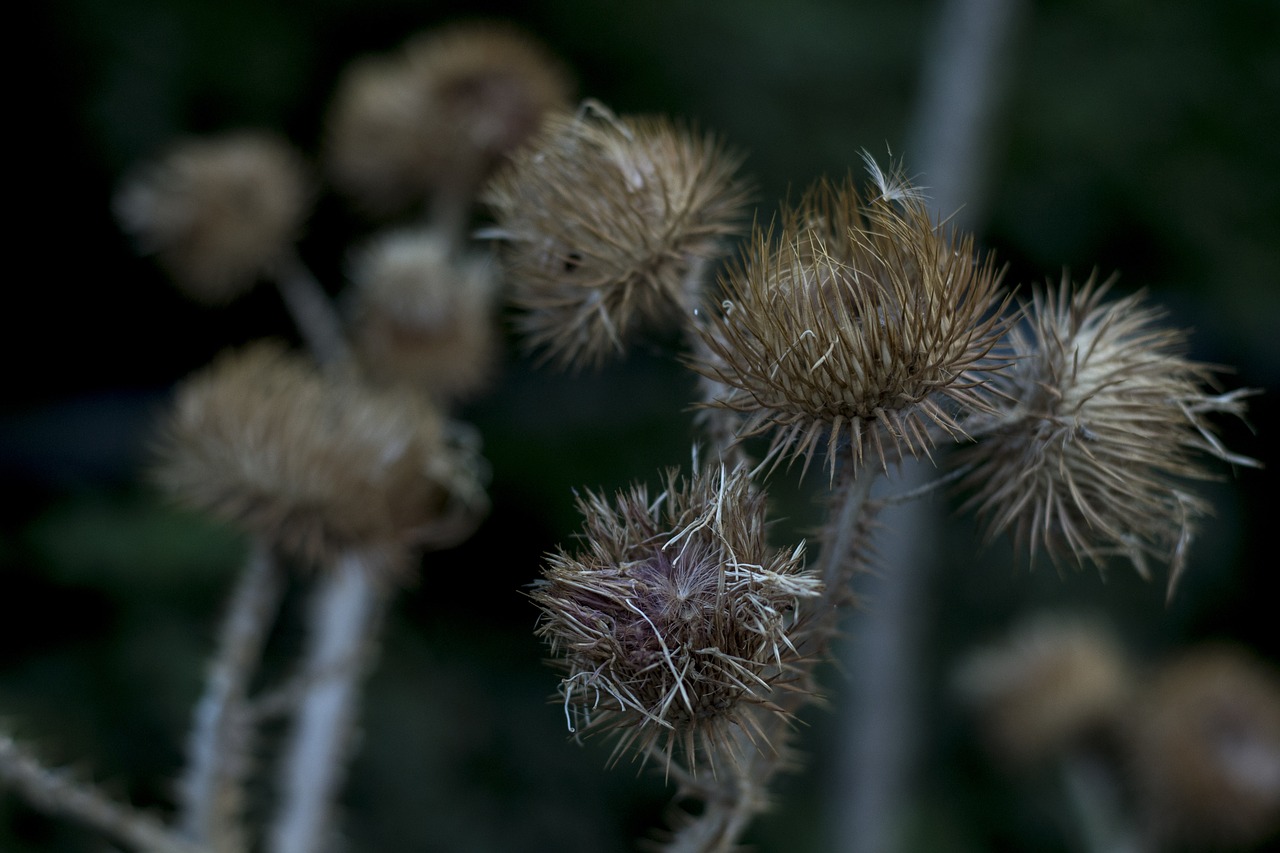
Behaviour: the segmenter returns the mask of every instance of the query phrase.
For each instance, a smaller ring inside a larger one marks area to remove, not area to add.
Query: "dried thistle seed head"
[[[741,467],[730,472],[722,468],[697,471],[689,480],[669,471],[664,492],[652,498],[642,485],[609,500],[592,493],[578,500],[586,524],[580,548],[551,554],[531,596],[542,611],[538,629],[567,673],[559,686],[571,730],[613,730],[620,736],[615,756],[633,747],[643,757],[662,750],[669,761],[678,746],[692,769],[700,754],[704,759],[735,758],[729,726],[737,725],[756,738],[755,711],[786,713],[769,701],[774,690],[793,684],[798,655],[791,638],[799,599],[818,595],[821,581],[803,569],[803,546],[777,551],[765,543],[765,500]]]
[[[404,568],[415,546],[446,546],[468,534],[486,508],[478,455],[454,439],[438,411],[415,397],[375,392],[348,375],[322,375],[308,362],[273,345],[260,344],[224,356],[182,385],[161,437],[158,482],[181,503],[234,524],[305,561],[323,565],[350,548],[380,555],[392,569]]]
[[[498,347],[494,308],[497,286],[491,261],[479,256],[459,257],[451,251],[447,238],[426,230],[404,230],[383,235],[355,255],[350,274],[356,287],[353,306],[353,348],[365,373],[379,383],[406,385],[446,403],[465,398],[481,390],[493,374]]]
[[[928,452],[936,427],[958,436],[963,414],[990,409],[982,391],[992,372],[1002,366],[989,354],[1005,328],[998,275],[991,261],[977,262],[970,237],[961,238],[933,221],[923,203],[910,192],[861,198],[849,179],[839,187],[823,181],[806,193],[797,207],[785,209],[776,243],[770,230],[757,228],[744,258],[722,277],[723,301],[700,330],[707,352],[691,361],[695,370],[723,385],[725,393],[707,403],[743,414],[742,437],[772,432],[771,457],[804,457],[806,467],[817,447],[825,441],[833,473],[839,448],[847,442],[857,460],[870,448],[885,466],[900,453]]]
[[[1280,837],[1280,676],[1272,665],[1235,646],[1215,645],[1191,651],[1165,665],[1145,688],[1134,709],[1129,738],[1132,776],[1150,833],[1160,849],[1264,849],[1253,845]]]
[[[576,116],[553,116],[527,148],[490,182],[483,196],[497,223],[489,233],[503,240],[503,256],[516,305],[523,311],[518,323],[529,347],[566,366],[599,365],[608,355],[622,351],[624,341],[635,327],[682,321],[695,308],[703,265],[720,256],[722,240],[734,231],[746,200],[744,185],[733,176],[740,158],[729,154],[710,136],[698,136],[661,118],[620,118],[586,108]]]
[[[335,185],[369,213],[388,216],[420,203],[439,188],[464,183],[472,190],[492,168],[535,133],[546,113],[568,108],[572,87],[567,71],[538,42],[514,28],[496,23],[470,22],[422,34],[391,55],[366,58],[353,63],[340,80],[329,115],[325,151],[326,168]]]
[[[1017,627],[1006,640],[971,654],[957,670],[956,684],[963,697],[976,711],[980,726],[991,749],[1001,759],[1014,766],[1026,766],[1058,756],[1090,735],[1117,727],[1131,697],[1134,674],[1117,640],[1101,625],[1092,620],[1056,615],[1040,615]]]
[[[252,287],[261,274],[292,248],[308,212],[313,195],[302,159],[282,140],[266,133],[242,132],[215,137],[189,140],[177,145],[165,156],[139,170],[122,184],[114,200],[114,210],[123,229],[134,237],[140,251],[154,254],[176,283],[191,299],[212,304],[227,303]]]
[[[1145,578],[1151,557],[1170,564],[1170,594],[1180,573],[1197,519],[1210,508],[1183,487],[1185,481],[1212,478],[1203,461],[1206,454],[1234,464],[1255,465],[1253,461],[1226,451],[1206,418],[1214,413],[1244,414],[1244,392],[1210,396],[1204,389],[1213,380],[1210,367],[1185,359],[1186,333],[1161,326],[1164,314],[1137,295],[1105,303],[1106,284],[1099,287],[1093,277],[1076,290],[1065,276],[1059,287],[1038,290],[1026,309],[1027,321],[1009,336],[1017,362],[995,382],[1002,404],[976,445],[965,449],[963,462],[973,467],[960,486],[973,492],[966,506],[985,518],[988,538],[1012,528],[1017,548],[1035,553],[1042,545],[1054,561],[1092,562],[1102,568],[1112,556],[1126,557]]]

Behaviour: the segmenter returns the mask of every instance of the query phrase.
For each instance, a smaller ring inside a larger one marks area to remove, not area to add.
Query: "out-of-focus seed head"
[[[972,467],[960,486],[973,491],[967,505],[986,519],[988,538],[1012,528],[1018,550],[1045,548],[1055,563],[1064,559],[1103,566],[1114,556],[1126,557],[1145,578],[1152,558],[1170,563],[1170,594],[1181,571],[1196,519],[1210,510],[1206,503],[1183,487],[1184,481],[1211,479],[1204,457],[1208,455],[1237,465],[1255,465],[1255,461],[1228,452],[1216,435],[1207,417],[1220,412],[1243,416],[1245,391],[1211,396],[1204,389],[1212,380],[1211,367],[1185,359],[1186,333],[1163,326],[1164,313],[1148,304],[1140,294],[1105,303],[1106,285],[1098,286],[1093,278],[1074,290],[1065,276],[1060,286],[1037,291],[1026,309],[1027,321],[1009,336],[1016,363],[995,382],[1002,405],[976,445],[964,450],[964,462]]]
[[[140,251],[153,254],[181,289],[194,300],[212,304],[226,303],[250,289],[260,276],[292,248],[308,215],[313,194],[302,158],[284,141],[266,133],[242,132],[215,137],[194,139],[177,144],[167,155],[143,167],[124,181],[114,199],[114,210],[122,228],[133,236]]]
[[[1076,617],[1041,615],[1016,628],[1006,640],[971,654],[956,672],[956,685],[966,702],[973,707],[986,740],[997,757],[1015,767],[1026,767],[1058,756],[1088,740],[1093,735],[1116,729],[1133,693],[1134,674],[1117,640],[1101,624]]]
[[[538,629],[567,673],[559,687],[571,730],[614,730],[620,735],[615,756],[633,747],[644,757],[663,751],[668,762],[678,746],[692,771],[697,760],[737,759],[729,726],[741,726],[753,737],[762,736],[754,721],[755,712],[785,713],[769,700],[775,689],[803,689],[794,670],[799,656],[791,640],[797,606],[820,591],[820,580],[803,569],[803,547],[779,551],[766,545],[764,498],[741,467],[731,472],[721,469],[698,470],[689,480],[669,471],[664,492],[652,498],[643,486],[618,495],[613,502],[593,493],[578,500],[586,524],[580,548],[551,554],[531,596],[542,611]]]
[[[173,411],[163,428],[157,481],[181,503],[234,524],[307,563],[324,564],[349,549],[381,556],[380,564],[403,570],[416,546],[443,547],[468,535],[488,507],[481,481],[481,462],[473,447],[457,439],[436,409],[413,395],[376,392],[349,375],[323,375],[308,362],[273,345],[261,344],[226,355],[179,387]]]
[[[998,274],[991,263],[975,259],[971,237],[959,237],[934,221],[916,193],[879,186],[876,194],[863,199],[848,179],[840,186],[821,181],[782,216],[779,239],[773,240],[772,229],[757,228],[745,256],[722,277],[723,301],[700,330],[707,350],[691,362],[694,369],[721,385],[722,394],[706,403],[743,414],[742,437],[772,432],[771,457],[804,457],[806,466],[824,440],[833,473],[839,449],[847,444],[857,460],[870,448],[885,467],[903,452],[915,455],[933,446],[935,427],[960,436],[962,415],[991,408],[981,390],[1000,362],[989,355],[1005,328]]]
[[[1264,849],[1255,845],[1280,838],[1280,677],[1273,667],[1238,647],[1214,645],[1189,652],[1162,667],[1136,703],[1130,728],[1131,772],[1149,833],[1159,849]]]
[[[585,108],[576,116],[553,116],[527,148],[490,182],[482,198],[490,207],[497,225],[488,233],[500,238],[514,302],[523,311],[518,322],[528,345],[564,366],[599,365],[606,356],[621,352],[634,327],[687,322],[698,300],[703,266],[721,255],[723,239],[734,231],[746,201],[745,186],[733,176],[740,161],[709,136],[698,136],[661,118],[616,118],[598,109]]]
[[[445,238],[425,230],[404,230],[383,235],[355,255],[350,274],[356,287],[353,306],[353,348],[366,374],[379,383],[405,385],[445,402],[460,400],[477,393],[492,376],[498,345],[494,305],[497,289],[493,266],[487,258],[456,256]]]
[[[419,203],[443,187],[453,191],[473,191],[491,170],[535,133],[546,113],[568,109],[573,86],[563,66],[537,41],[512,27],[496,23],[468,22],[417,35],[395,54],[365,58],[352,64],[340,80],[329,115],[325,151],[326,168],[335,186],[371,214],[391,215]]]

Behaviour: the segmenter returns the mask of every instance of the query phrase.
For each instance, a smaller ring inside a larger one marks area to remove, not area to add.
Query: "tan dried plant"
[[[313,199],[313,188],[303,160],[284,140],[268,133],[245,131],[181,142],[160,158],[142,167],[123,182],[112,203],[121,227],[133,237],[142,253],[154,254],[176,285],[191,298],[208,304],[224,304],[243,294],[294,248]]]
[[[458,255],[443,236],[421,228],[384,233],[354,255],[350,274],[355,287],[352,304],[352,348],[365,374],[380,384],[401,385],[445,403],[466,399],[482,390],[495,373],[499,346],[495,302],[498,286],[494,264],[482,255]]]
[[[745,184],[734,176],[740,160],[710,135],[698,135],[663,118],[615,117],[600,107],[587,105],[576,115],[552,116],[536,139],[518,153],[510,167],[498,173],[482,195],[497,223],[486,234],[500,239],[514,303],[523,311],[517,322],[529,347],[564,366],[598,366],[608,355],[620,353],[629,335],[638,327],[686,323],[698,303],[704,266],[722,255],[724,239],[735,232],[747,198]]]
[[[653,496],[641,485],[610,500],[589,492],[577,502],[586,524],[580,547],[551,554],[531,595],[542,611],[538,629],[567,673],[559,687],[570,731],[616,731],[615,758],[631,748],[644,757],[663,752],[669,765],[678,747],[692,772],[698,759],[739,761],[734,727],[752,741],[767,739],[755,713],[786,713],[770,699],[776,690],[805,688],[796,668],[800,661],[792,637],[803,601],[820,594],[821,582],[803,567],[803,544],[789,550],[770,548],[765,537],[765,498],[743,469],[697,468],[689,479],[669,470],[663,492]],[[759,750],[774,748],[768,743],[756,742]]]
[[[348,550],[379,556],[377,564],[403,571],[415,546],[443,546],[469,535],[486,508],[479,457],[450,437],[446,423],[437,410],[416,396],[375,391],[350,374],[322,374],[308,361],[272,344],[259,344],[223,356],[181,386],[161,438],[157,481],[182,504],[207,512],[269,542],[294,557],[316,565],[329,564]]]
[[[962,463],[972,466],[960,485],[973,491],[966,505],[986,519],[988,540],[1011,528],[1017,549],[1035,554],[1042,546],[1054,561],[1103,566],[1114,556],[1128,559],[1143,577],[1149,577],[1151,559],[1169,563],[1171,594],[1181,572],[1197,519],[1211,511],[1210,504],[1184,487],[1185,482],[1214,478],[1205,461],[1210,457],[1236,465],[1255,466],[1256,461],[1227,451],[1207,418],[1215,413],[1243,416],[1249,389],[1220,394],[1207,393],[1215,378],[1212,366],[1186,359],[1187,333],[1164,325],[1165,313],[1137,294],[1110,302],[1103,301],[1110,283],[1100,284],[1093,277],[1077,288],[1064,276],[1060,286],[1038,289],[1025,309],[1028,320],[1009,335],[1015,365],[994,381],[1001,404],[975,445],[963,451]]]
[[[723,300],[700,330],[707,352],[691,362],[693,368],[719,385],[719,394],[705,404],[741,414],[740,438],[768,433],[773,436],[767,458],[804,458],[806,469],[818,447],[825,445],[832,474],[843,449],[859,462],[868,449],[883,468],[903,454],[929,453],[937,428],[954,437],[962,436],[965,416],[991,409],[983,388],[1003,363],[991,354],[1007,325],[999,273],[990,259],[976,259],[972,240],[933,220],[921,198],[906,186],[882,181],[864,198],[848,178],[840,185],[822,181],[806,192],[798,205],[784,209],[776,240],[772,228],[757,227],[744,255],[721,279]]]

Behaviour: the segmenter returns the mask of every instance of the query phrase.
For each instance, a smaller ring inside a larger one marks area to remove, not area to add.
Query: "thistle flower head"
[[[1116,638],[1096,622],[1054,614],[1038,616],[1017,627],[1005,641],[984,648],[967,657],[957,672],[956,684],[964,699],[974,708],[989,745],[999,757],[1013,765],[1027,766],[1048,758],[1057,757],[1087,735],[1117,725],[1132,696],[1133,672]]]
[[[567,72],[538,42],[516,29],[494,23],[468,22],[417,35],[394,54],[366,58],[353,63],[340,80],[328,118],[325,163],[335,185],[371,213],[387,216],[424,200],[431,192],[456,182],[476,183],[537,130],[545,113],[567,108],[572,88]]]
[[[1135,705],[1130,733],[1131,772],[1150,832],[1163,849],[1264,849],[1253,845],[1280,837],[1280,676],[1272,665],[1239,648],[1226,645],[1212,645],[1191,651],[1160,668]]]
[[[481,257],[458,257],[444,238],[426,230],[402,230],[383,235],[355,255],[350,272],[355,287],[353,310],[353,348],[364,372],[378,383],[407,385],[442,401],[452,401],[476,393],[492,375],[498,346],[494,315],[496,284],[492,263]]]
[[[799,599],[817,595],[821,583],[803,568],[803,545],[791,550],[770,549],[765,540],[764,498],[741,468],[732,470],[699,470],[686,480],[669,471],[664,492],[653,497],[640,485],[610,501],[593,493],[578,500],[586,525],[580,548],[551,554],[531,596],[542,611],[538,630],[567,672],[559,688],[572,730],[615,730],[620,734],[615,756],[633,746],[645,757],[661,749],[669,761],[678,745],[692,769],[697,756],[734,758],[728,726],[739,725],[751,736],[758,734],[749,708],[784,713],[768,700],[772,692],[794,678],[798,655],[790,636]]]
[[[710,136],[700,137],[665,120],[654,118],[616,118],[597,109],[576,115],[552,117],[532,143],[492,180],[482,198],[491,208],[497,225],[487,233],[503,240],[503,254],[516,305],[524,311],[518,322],[529,346],[564,365],[597,365],[610,353],[619,352],[634,327],[687,317],[695,307],[703,265],[720,255],[723,236],[732,233],[745,201],[744,185],[733,177],[739,158],[730,155]]]
[[[154,254],[179,287],[194,300],[215,304],[231,301],[252,287],[260,275],[294,245],[313,197],[302,159],[284,141],[266,133],[244,132],[189,140],[175,146],[167,155],[139,170],[122,184],[114,200],[114,209],[123,229],[134,237],[140,251]]]
[[[771,458],[787,452],[808,462],[824,440],[833,473],[837,450],[847,443],[857,459],[870,447],[884,466],[900,451],[915,455],[933,445],[932,426],[960,435],[960,413],[989,409],[981,390],[997,364],[987,356],[1003,330],[998,276],[989,258],[984,264],[975,260],[971,237],[960,238],[933,221],[918,195],[901,189],[862,198],[849,180],[840,186],[822,181],[782,215],[779,239],[774,240],[770,229],[757,228],[745,257],[722,278],[723,302],[701,329],[707,352],[693,361],[694,369],[722,385],[722,394],[707,404],[743,414],[742,437],[772,432]]]
[[[1186,333],[1162,326],[1163,312],[1148,305],[1140,294],[1107,303],[1102,300],[1108,288],[1091,278],[1076,290],[1065,277],[1060,287],[1038,290],[1026,308],[1027,322],[1009,336],[1016,363],[995,382],[1003,405],[978,443],[963,452],[972,468],[960,485],[973,490],[968,504],[986,518],[988,539],[1011,527],[1019,550],[1045,547],[1052,559],[1104,565],[1111,556],[1126,557],[1145,578],[1150,558],[1170,563],[1170,593],[1181,571],[1196,519],[1210,508],[1182,486],[1184,481],[1209,479],[1205,455],[1244,466],[1257,463],[1226,451],[1206,417],[1215,413],[1244,414],[1243,392],[1211,396],[1203,389],[1213,379],[1210,367],[1185,359]]]
[[[234,524],[304,561],[324,564],[350,548],[383,557],[382,563],[393,569],[403,568],[415,546],[443,547],[470,533],[486,506],[475,450],[454,439],[439,412],[412,395],[378,393],[349,375],[323,375],[308,362],[273,345],[261,344],[224,356],[182,385],[162,435],[157,479],[179,502]]]

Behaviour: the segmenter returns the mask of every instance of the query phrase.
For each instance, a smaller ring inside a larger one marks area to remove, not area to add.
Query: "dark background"
[[[221,606],[243,550],[234,535],[169,509],[145,481],[148,433],[173,384],[226,346],[294,332],[269,288],[216,312],[184,302],[149,261],[136,258],[110,217],[109,197],[124,171],[178,135],[252,126],[279,129],[303,150],[315,152],[329,95],[345,63],[448,20],[479,15],[510,18],[547,43],[576,73],[580,92],[623,112],[658,112],[693,120],[744,152],[764,218],[816,177],[861,169],[860,151],[904,155],[937,2],[588,2],[482,3],[58,0],[10,26],[28,56],[9,86],[10,209],[0,434],[3,510],[0,543],[0,723],[64,764],[141,803],[164,809]],[[1060,2],[1026,3],[1008,61],[1001,107],[983,152],[986,180],[978,240],[1009,265],[1009,284],[1119,271],[1121,292],[1147,286],[1180,326],[1194,326],[1194,358],[1234,367],[1225,384],[1259,388],[1248,427],[1224,423],[1228,445],[1269,465],[1205,487],[1215,504],[1177,597],[1166,607],[1162,577],[1146,584],[1120,566],[1106,578],[1015,566],[1005,542],[979,553],[967,518],[935,531],[943,557],[918,612],[927,653],[915,663],[929,692],[910,833],[921,850],[1067,849],[1050,785],[1008,779],[986,766],[945,686],[956,655],[1034,609],[1067,607],[1105,612],[1140,659],[1156,661],[1204,639],[1230,638],[1276,659],[1273,511],[1280,304],[1280,175],[1275,154],[1280,123],[1280,8],[1271,3]],[[365,706],[363,750],[353,767],[345,823],[354,850],[623,850],[661,817],[662,781],[625,765],[605,770],[607,746],[567,744],[560,709],[545,702],[556,685],[532,631],[536,613],[520,592],[538,573],[540,555],[573,534],[572,487],[614,488],[689,458],[691,384],[660,340],[598,374],[569,377],[534,368],[510,346],[504,375],[492,393],[462,413],[480,428],[493,470],[493,513],[472,542],[425,560],[419,582],[399,597]],[[828,850],[823,820],[834,803],[828,747],[838,715],[816,709],[799,740],[811,765],[779,788],[779,805],[751,834],[762,850]],[[0,796],[0,850],[102,850],[97,836],[31,811],[6,793]],[[333,293],[341,289],[343,248],[371,229],[325,195],[302,252]],[[807,490],[784,478],[774,487],[797,527],[813,512]]]

